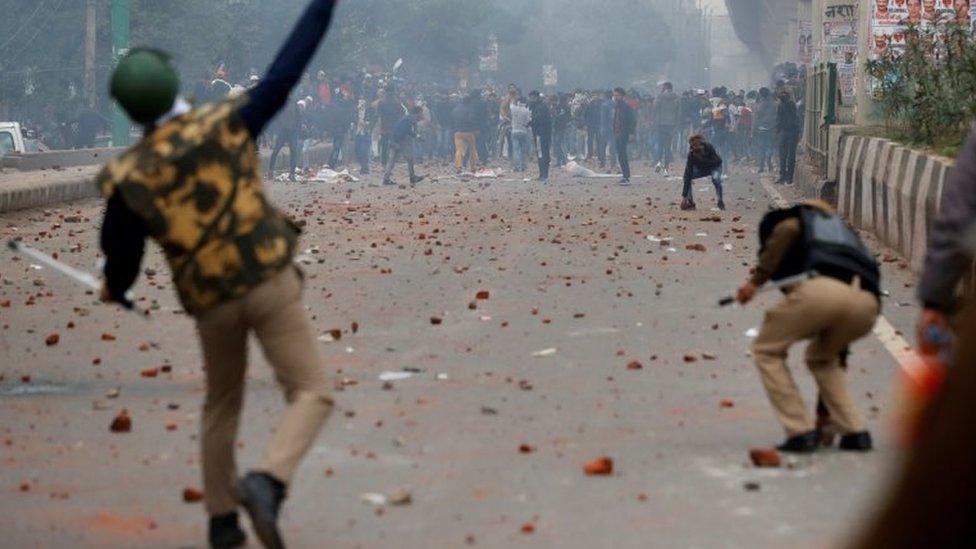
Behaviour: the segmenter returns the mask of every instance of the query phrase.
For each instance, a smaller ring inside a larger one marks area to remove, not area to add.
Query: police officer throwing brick
[[[849,345],[870,332],[880,311],[880,275],[876,261],[855,232],[824,202],[812,200],[792,208],[775,210],[766,215],[760,226],[760,248],[758,264],[752,278],[738,289],[737,300],[743,304],[748,303],[763,284],[810,272],[810,278],[785,289],[785,298],[766,312],[762,327],[752,349],[769,399],[788,437],[777,449],[785,452],[808,453],[817,450],[822,435],[807,410],[786,364],[788,349],[801,340],[810,340],[805,360],[819,388],[823,402],[841,435],[840,450],[866,451],[872,449],[872,439],[850,393],[845,371],[841,366],[840,355]]]
[[[106,258],[103,300],[124,302],[126,292],[137,277],[147,236],[157,242],[166,256],[181,303],[195,321],[204,356],[207,386],[202,421],[202,470],[211,547],[237,547],[246,543],[236,509],[243,505],[261,542],[268,548],[284,547],[277,525],[279,510],[298,464],[315,439],[333,407],[328,379],[301,300],[302,280],[293,262],[299,232],[294,224],[270,204],[262,189],[256,140],[271,119],[280,111],[324,36],[332,16],[333,0],[312,0],[259,85],[239,95],[193,109],[179,97],[179,77],[164,52],[136,48],[121,60],[111,79],[111,95],[145,131],[143,140],[109,163],[97,177],[97,187],[108,201],[100,239]],[[238,480],[234,452],[244,392],[248,337],[254,333],[285,394],[288,405],[266,449],[261,465]]]

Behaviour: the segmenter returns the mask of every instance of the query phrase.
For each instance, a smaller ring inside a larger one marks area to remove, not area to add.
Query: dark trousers
[[[486,163],[490,157],[486,131],[484,130],[476,132],[476,142],[478,151],[479,159],[482,164]]]
[[[567,162],[567,157],[565,139],[567,131],[565,128],[561,130],[555,130],[553,134],[553,149],[555,154],[557,166],[564,166]]]
[[[684,184],[682,193],[682,197],[687,199],[693,202],[693,195],[692,184],[693,180],[705,177],[710,177],[715,188],[718,202],[723,202],[722,171],[721,166],[710,172],[692,166],[691,174],[686,173],[684,180]]]
[[[384,182],[388,182],[392,180],[392,174],[396,163],[400,158],[404,158],[407,162],[409,178],[412,180],[416,177],[415,170],[415,139],[411,137],[407,137],[397,142],[393,142],[390,149],[390,153],[387,164],[385,165],[384,178]]]
[[[784,132],[779,135],[780,182],[793,182],[796,160],[796,151],[799,140],[799,133],[794,131],[792,132]]]
[[[758,150],[759,162],[759,171],[761,172],[767,169],[771,172],[773,168],[773,161],[772,161],[774,145],[774,138],[773,131],[769,129],[759,129],[756,133],[756,145]]]
[[[346,139],[347,131],[342,130],[330,132],[332,139],[333,148],[329,163],[329,167],[333,169],[338,165],[342,154],[342,150]]]
[[[665,169],[669,169],[673,159],[673,146],[675,126],[666,125],[662,125],[657,127],[655,131],[656,145],[656,161],[661,164]]]
[[[391,134],[381,134],[379,142],[380,155],[380,159],[383,166],[387,165],[390,150],[392,138]]]
[[[623,178],[629,180],[631,176],[628,153],[629,135],[617,135],[614,137],[617,156],[622,173]]]
[[[597,152],[598,146],[598,131],[591,129],[587,129],[586,140],[586,159],[592,159],[596,150]]]
[[[551,160],[551,153],[550,153],[552,137],[551,133],[544,133],[537,136],[539,174],[539,178],[544,180],[548,179]]]
[[[364,135],[357,135],[355,138],[355,152],[358,163],[359,161],[361,173],[365,174],[369,172],[369,168],[371,151],[371,137],[368,133]]]
[[[298,143],[299,141],[297,132],[284,132],[277,134],[271,156],[269,160],[268,169],[269,174],[273,176],[277,158],[283,147],[287,145],[289,149],[289,153],[290,173],[292,174],[296,171],[300,154]]]

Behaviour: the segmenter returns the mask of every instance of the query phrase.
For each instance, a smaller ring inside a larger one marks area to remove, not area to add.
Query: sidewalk
[[[65,203],[75,200],[96,197],[97,193],[92,181],[101,166],[100,165],[23,172],[12,170],[4,170],[0,175],[0,213],[15,210]]]

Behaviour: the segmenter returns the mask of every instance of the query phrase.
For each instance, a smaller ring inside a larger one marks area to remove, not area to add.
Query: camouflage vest
[[[239,297],[291,264],[299,231],[289,219],[270,205],[263,192],[255,141],[236,111],[248,100],[243,96],[223,102],[208,104],[164,123],[132,148],[110,162],[95,179],[101,194],[108,198],[118,191],[127,207],[144,220],[150,236],[160,244],[167,258],[181,302],[189,313],[196,314],[222,303]]]

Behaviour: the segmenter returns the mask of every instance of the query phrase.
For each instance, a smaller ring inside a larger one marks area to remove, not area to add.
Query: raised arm
[[[252,136],[257,137],[268,123],[283,107],[289,95],[300,79],[305,69],[313,57],[327,30],[334,10],[335,0],[312,0],[301,17],[269,68],[265,76],[256,87],[249,91],[250,101],[241,109],[240,113]]]

